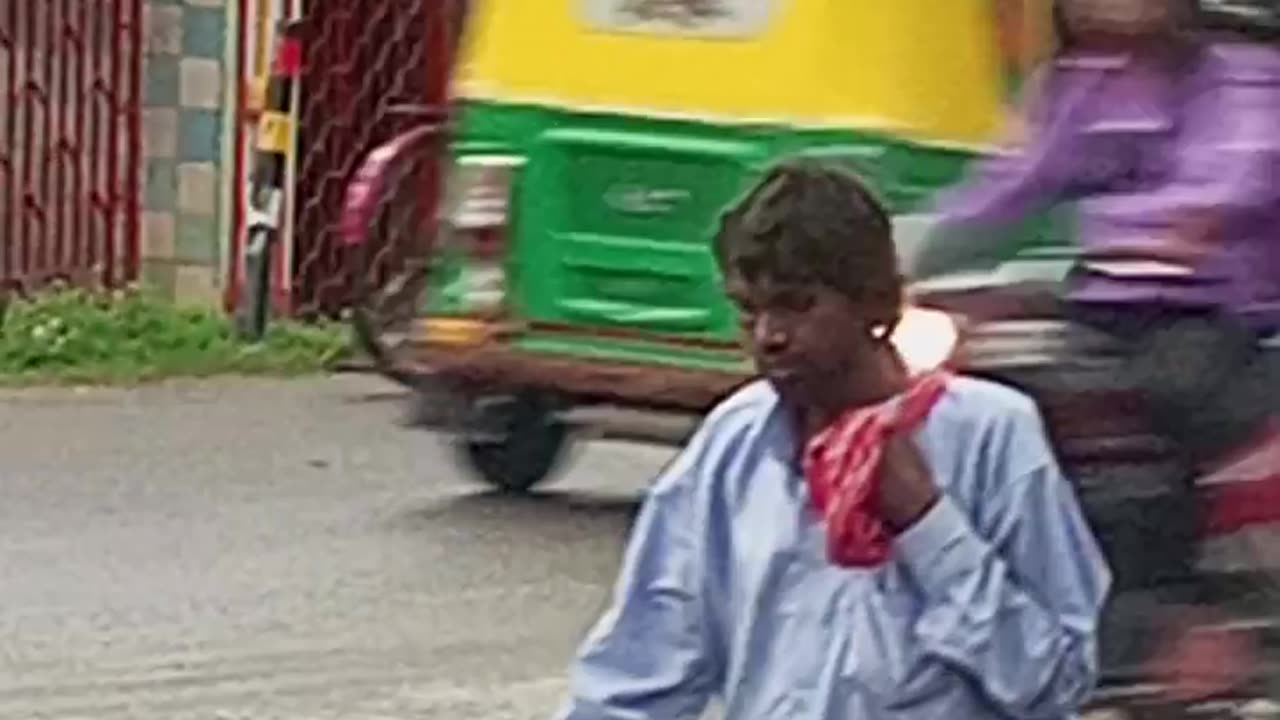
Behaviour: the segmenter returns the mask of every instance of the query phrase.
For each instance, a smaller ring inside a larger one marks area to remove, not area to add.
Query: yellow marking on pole
[[[288,114],[277,111],[266,111],[261,115],[258,126],[257,149],[262,152],[275,153],[287,156],[292,151],[294,125],[293,120]]]

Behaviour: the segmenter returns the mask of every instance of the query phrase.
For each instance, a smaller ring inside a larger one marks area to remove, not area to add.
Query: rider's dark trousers
[[[1163,607],[1196,602],[1203,590],[1196,581],[1197,535],[1203,508],[1191,490],[1201,467],[1254,439],[1276,411],[1280,372],[1270,354],[1261,350],[1257,333],[1213,309],[1169,306],[1076,304],[1069,311],[1076,322],[1112,337],[1120,347],[1121,382],[1143,395],[1152,429],[1169,440],[1180,456],[1180,468],[1156,500],[1149,496],[1092,508],[1087,495],[1082,498],[1112,562],[1116,591],[1103,633],[1103,666],[1125,664],[1146,656]]]
[[[1276,363],[1261,351],[1258,334],[1229,316],[1209,308],[1143,305],[1127,306],[1076,303],[1070,310],[1076,321],[1112,336],[1124,350],[1124,375],[1145,396],[1154,428],[1175,442],[1191,464],[1212,462],[1253,437],[1276,410]]]

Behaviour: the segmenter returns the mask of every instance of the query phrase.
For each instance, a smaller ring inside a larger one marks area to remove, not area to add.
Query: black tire
[[[413,366],[409,334],[429,278],[429,271],[423,262],[408,263],[401,273],[378,290],[371,290],[362,274],[356,274],[354,282],[358,300],[352,304],[350,322],[356,347],[363,352],[377,372],[394,382],[408,388],[414,388],[423,380]]]
[[[458,439],[459,450],[467,463],[480,480],[505,493],[520,494],[527,493],[548,479],[556,468],[570,441],[569,429],[557,416],[558,404],[552,396],[537,391],[526,391],[509,395],[481,397],[472,403],[470,417]]]

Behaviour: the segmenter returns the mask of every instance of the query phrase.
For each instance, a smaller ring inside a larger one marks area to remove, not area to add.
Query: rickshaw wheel
[[[507,493],[526,493],[545,481],[554,471],[570,441],[569,427],[558,417],[559,404],[554,396],[544,392],[528,390],[506,395],[489,395],[477,397],[471,404],[468,418],[458,439],[459,449],[470,468],[487,484]]]
[[[365,282],[358,282],[360,300],[352,308],[351,322],[354,338],[357,344],[383,376],[407,387],[415,388],[422,380],[412,368],[413,347],[410,338],[412,327],[422,297],[426,291],[430,268],[426,261],[410,260],[396,277],[389,279],[377,290],[370,290]]]

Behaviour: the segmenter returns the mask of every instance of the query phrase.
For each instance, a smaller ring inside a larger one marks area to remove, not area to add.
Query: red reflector
[[[302,41],[295,37],[284,36],[279,38],[280,44],[272,68],[272,73],[277,76],[292,78],[300,77],[302,66]]]
[[[1225,483],[1206,489],[1208,510],[1205,533],[1210,536],[1226,535],[1252,527],[1265,526],[1280,527],[1280,474],[1263,478]]]
[[[471,237],[467,253],[472,257],[478,259],[497,259],[502,255],[505,249],[505,234],[503,228],[493,227],[489,228],[481,228],[470,231]]]

